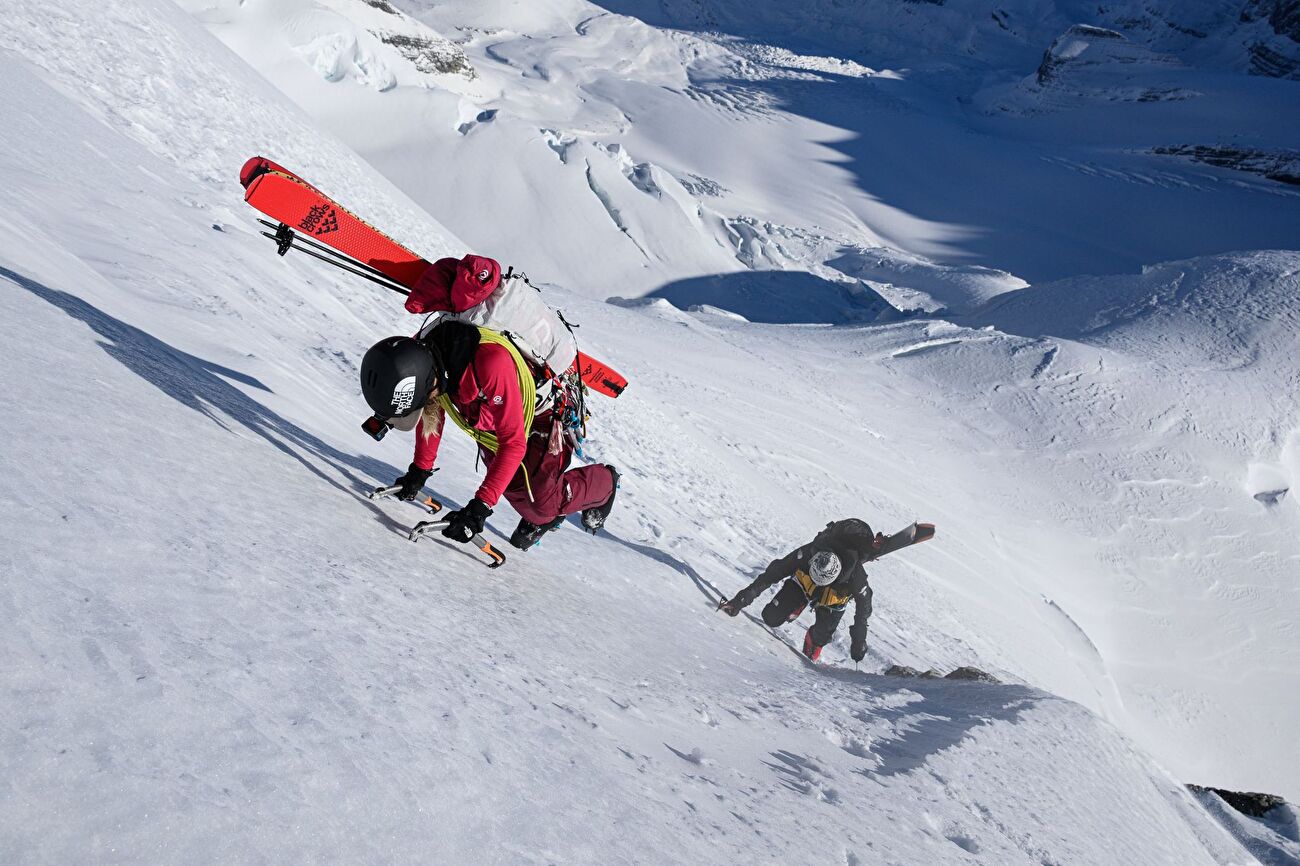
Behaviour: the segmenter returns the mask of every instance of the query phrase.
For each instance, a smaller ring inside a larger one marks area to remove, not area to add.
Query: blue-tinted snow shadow
[[[202,415],[229,432],[228,419],[259,436],[285,454],[293,458],[318,477],[370,504],[360,495],[376,487],[374,480],[394,477],[394,469],[378,460],[342,452],[272,411],[225,380],[230,379],[269,394],[269,389],[255,378],[188,354],[68,293],[51,288],[0,265],[0,276],[81,321],[104,339],[97,342],[104,352],[172,399]],[[351,482],[351,488],[343,485],[297,449],[327,464]],[[405,533],[400,526],[374,507],[378,519]]]
[[[810,660],[778,632],[795,627],[790,624],[773,630],[748,609],[739,614],[799,659],[811,676],[827,678],[876,693],[903,692],[920,697],[891,706],[852,711],[859,720],[868,723],[881,719],[892,723],[892,734],[873,734],[871,754],[879,760],[878,766],[858,771],[869,778],[884,778],[907,773],[925,766],[931,757],[962,742],[979,727],[998,722],[1015,723],[1026,710],[1041,702],[1061,699],[1031,688],[1013,684],[993,684],[925,678],[903,678],[857,671]],[[665,551],[608,533],[610,539],[634,552],[661,563],[690,578],[695,587],[714,608],[727,596],[686,561]],[[807,760],[786,751],[772,752],[776,762],[767,764],[788,786],[802,791],[807,781]],[[678,757],[692,761],[691,757],[668,746]]]
[[[680,309],[692,309],[702,306],[711,306],[739,315],[752,322],[775,324],[862,324],[898,314],[884,299],[864,285],[825,280],[810,273],[794,271],[743,271],[731,273],[690,278],[670,283],[645,296],[649,298],[662,298]],[[629,304],[621,299],[610,299],[615,304]]]
[[[963,54],[961,45],[940,57],[941,45],[907,46],[913,36],[901,19],[967,14],[936,4],[915,4],[899,13],[901,33],[863,28],[858,4],[842,4],[843,13],[821,9],[822,20],[808,19],[808,26],[787,26],[790,11],[778,8],[765,20],[765,11],[739,0],[707,4],[633,0],[596,0],[602,8],[661,27],[732,36],[819,57],[831,52],[871,67],[895,64],[911,67],[903,76],[845,76],[822,70],[760,80],[693,77],[687,95],[694,101],[715,102],[722,113],[733,114],[752,104],[756,113],[770,105],[850,134],[820,143],[844,156],[835,163],[866,196],[927,223],[913,225],[926,239],[902,244],[943,264],[972,264],[1005,270],[1034,283],[1076,275],[1135,272],[1147,264],[1243,249],[1292,248],[1300,218],[1300,196],[1248,188],[1257,181],[1225,171],[1217,181],[1210,170],[1147,153],[1174,137],[1207,134],[1200,113],[1234,102],[1234,87],[1184,103],[1109,104],[1045,119],[1028,131],[1023,117],[982,115],[962,102],[996,75],[1009,82],[1033,74],[1056,31],[1035,32],[1031,39],[999,30],[987,20],[978,44],[997,55]],[[1282,117],[1300,110],[1300,91],[1279,89],[1268,98]],[[1101,145],[1077,141],[1069,129],[1114,128],[1116,135]],[[1049,122],[1058,124],[1048,132],[1034,131]],[[882,214],[882,230],[893,220]],[[1238,120],[1240,133],[1253,131]]]
[[[698,571],[687,562],[663,550],[622,538],[606,530],[606,533],[610,539],[636,553],[668,566],[691,579],[695,587],[708,601],[714,609],[726,597],[712,582],[700,575]]]
[[[876,693],[905,692],[921,697],[897,706],[878,706],[850,711],[857,720],[873,726],[869,752],[845,748],[859,757],[874,757],[878,762],[876,766],[855,771],[867,778],[881,780],[923,769],[935,755],[957,746],[983,726],[999,723],[1016,724],[1026,711],[1043,702],[1061,700],[1025,686],[910,679],[839,671]],[[820,772],[816,763],[803,756],[783,750],[770,753],[776,761],[764,762],[786,786],[805,793]],[[879,721],[891,723],[889,733],[880,733]],[[827,676],[836,676],[836,669],[823,669]]]
[[[877,767],[859,771],[868,778],[884,778],[907,773],[925,766],[932,757],[959,744],[981,727],[997,723],[1015,724],[1026,711],[1045,701],[1055,701],[1059,699],[1026,686],[911,679],[843,671],[843,674],[868,678],[874,690],[906,691],[919,694],[923,700],[896,707],[873,707],[870,711],[860,710],[856,713],[863,722],[883,719],[893,723],[893,735],[873,736],[872,753],[881,761]]]

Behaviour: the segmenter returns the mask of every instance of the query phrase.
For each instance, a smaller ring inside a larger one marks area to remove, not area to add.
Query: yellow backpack
[[[836,591],[832,586],[818,586],[804,570],[800,569],[795,572],[795,579],[799,584],[810,601],[816,606],[840,609],[847,605],[851,595]]]

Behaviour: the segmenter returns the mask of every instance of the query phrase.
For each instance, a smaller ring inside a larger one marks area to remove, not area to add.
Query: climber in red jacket
[[[509,340],[493,331],[446,319],[419,338],[390,336],[367,351],[360,369],[364,397],[379,420],[404,430],[417,417],[415,454],[407,473],[394,482],[400,486],[399,499],[414,499],[432,472],[447,417],[477,441],[488,470],[474,498],[465,507],[450,513],[442,535],[465,543],[482,530],[486,519],[503,496],[523,518],[510,539],[517,548],[527,549],[570,514],[581,511],[583,527],[594,533],[603,526],[613,505],[619,474],[612,465],[594,465],[569,469],[574,449],[567,441],[552,435],[551,409],[535,405],[535,372]]]

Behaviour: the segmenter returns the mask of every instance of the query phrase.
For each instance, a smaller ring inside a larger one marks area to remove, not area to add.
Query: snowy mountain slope
[[[718,862],[757,858],[960,862],[976,851],[1004,862],[1106,862],[1117,852],[1189,862],[1245,862],[1246,856],[1181,789],[1112,730],[1079,708],[1023,687],[906,682],[809,668],[750,622],[721,619],[665,552],[621,535],[593,540],[569,530],[497,573],[433,542],[410,546],[397,531],[417,514],[411,506],[369,504],[358,492],[398,471],[357,448],[351,366],[370,327],[334,306],[346,289],[328,282],[304,304],[294,290],[305,274],[243,231],[212,232],[207,217],[232,191],[198,183],[158,152],[90,114],[115,93],[61,95],[73,81],[5,55],[6,140],[3,260],[6,416],[14,435],[4,463],[5,618],[4,785],[0,849],[10,862],[489,859],[505,862]],[[602,333],[647,331],[642,349],[665,343],[681,324],[591,304],[580,306]],[[625,533],[655,532],[645,515],[664,512],[651,481],[628,483]],[[444,492],[464,496],[472,487],[469,448],[451,440]],[[316,345],[323,312],[345,347],[332,367]],[[636,451],[637,439],[617,434],[640,413],[616,412],[609,448]],[[51,423],[50,395],[72,408],[69,423]],[[243,315],[252,285],[265,309]],[[166,226],[171,244],[138,243]],[[378,449],[400,464],[406,442]],[[1024,779],[1057,780],[1019,793]],[[706,571],[735,580],[729,563]],[[146,181],[123,167],[149,164]],[[249,134],[228,114],[231,133]]]
[[[628,372],[636,386],[617,402],[598,404],[592,455],[628,469],[610,536],[591,539],[569,528],[492,574],[458,552],[402,538],[417,510],[366,502],[359,492],[392,478],[409,457],[409,441],[361,438],[354,364],[374,338],[412,326],[391,299],[270,251],[239,201],[233,173],[248,152],[305,149],[303,172],[417,245],[459,253],[461,243],[394,193],[169,5],[64,4],[59,32],[44,38],[38,13],[15,17],[2,58],[5,106],[0,291],[12,361],[2,375],[12,445],[3,456],[5,657],[18,660],[3,680],[3,860],[471,860],[596,862],[782,860],[993,862],[1250,862],[1248,857],[1170,777],[1103,721],[1034,689],[904,681],[806,665],[751,620],[716,615],[713,599],[832,514],[857,513],[890,530],[920,516],[940,523],[941,539],[878,566],[870,668],[982,663],[1113,712],[1115,650],[1081,586],[1098,568],[1097,545],[1082,532],[1096,498],[1071,499],[1098,463],[1088,455],[1055,487],[1029,455],[1035,442],[1089,421],[1078,396],[1044,409],[1022,448],[1008,432],[1025,421],[1046,348],[1040,338],[923,320],[872,328],[768,327],[652,301],[628,309],[553,287],[547,295],[583,324],[583,344]],[[1217,784],[1234,772],[1287,792],[1292,742],[1215,711],[1212,730],[1247,730],[1260,747],[1246,755],[1206,748],[1203,736],[1164,758],[1184,780],[1202,754]],[[434,489],[456,503],[473,492],[474,460],[464,439],[451,439]],[[1218,694],[1195,681],[1169,727],[1134,726],[1145,750]],[[1125,349],[1062,342],[1052,372]],[[1003,425],[977,400],[1009,380]],[[75,406],[70,423],[52,423],[51,394]],[[1293,706],[1263,707],[1263,725],[1287,724]],[[1229,449],[1191,444],[1178,453],[1213,460]],[[1135,394],[1111,365],[1111,395]],[[939,362],[947,363],[948,399],[935,387]],[[491,525],[508,532],[514,516],[503,506]],[[17,55],[18,44],[47,44],[46,53]],[[1164,653],[1187,648],[1156,633]],[[1211,276],[1236,263],[1198,263]]]
[[[1149,152],[1162,142],[1230,138],[1255,147],[1295,144],[1296,83],[1246,76],[1207,46],[1228,44],[1216,4],[1161,7],[1011,4],[1003,21],[921,4],[814,5],[813,11],[763,6],[747,18],[727,4],[590,4],[567,0],[530,4],[527,13],[490,4],[407,4],[404,8],[462,45],[478,77],[378,94],[285,62],[276,27],[301,4],[204,7],[203,19],[234,48],[255,32],[261,41],[247,58],[476,246],[583,294],[634,306],[641,292],[684,308],[717,308],[759,323],[867,322],[897,310],[962,313],[1027,285],[1015,275],[1127,269],[1192,252],[1295,245],[1300,199],[1288,186],[1249,174],[1194,165]],[[1126,721],[1179,773],[1245,787],[1291,789],[1295,782],[1258,742],[1294,751],[1292,702],[1256,699],[1267,678],[1292,656],[1290,505],[1266,511],[1263,501],[1291,484],[1296,409],[1287,361],[1294,345],[1292,258],[1211,258],[1188,265],[1206,296],[1185,309],[1174,264],[1141,279],[1067,281],[1033,290],[1024,309],[1060,307],[1061,316],[921,323],[888,329],[817,334],[837,349],[818,367],[840,430],[873,432],[828,437],[856,463],[843,507],[854,508],[863,486],[909,504],[898,519],[946,506],[968,536],[988,533],[990,498],[1006,510],[990,546],[953,555],[980,576],[962,602],[1009,610],[1035,634],[1008,648],[1003,614],[927,610],[927,618],[987,660]],[[760,331],[709,313],[695,318],[652,303],[643,311],[744,346],[781,382],[789,353],[810,353],[806,337]],[[751,414],[718,409],[731,397],[722,386],[697,414],[739,432],[725,434],[739,452],[781,453],[817,425],[766,436]],[[1139,338],[1111,346],[1079,331],[1117,295],[1142,311],[1144,290],[1157,291]],[[1237,357],[1258,338],[1280,341],[1262,363],[1208,361],[1193,345]],[[800,488],[777,484],[723,499],[728,514]],[[887,33],[839,60],[825,53],[855,38],[855,26]],[[1010,586],[988,585],[1014,550]],[[717,382],[749,381],[755,373],[740,367]],[[698,32],[660,30],[616,12]],[[926,454],[927,481],[918,481],[914,453]],[[1277,315],[1276,335],[1250,324]],[[1068,28],[1082,19],[1120,31]],[[1157,20],[1216,35],[1192,37]],[[732,484],[723,470],[703,490]],[[1224,320],[1246,329],[1222,339]],[[795,390],[793,405],[819,404]]]
[[[733,34],[762,41],[777,32],[805,50],[833,50],[853,59],[888,57],[890,64],[913,65],[919,57],[935,57],[948,67],[1006,67],[1037,58],[1049,41],[1071,24],[1088,23],[1127,32],[1131,38],[1158,51],[1179,53],[1203,65],[1239,72],[1294,77],[1299,16],[1294,0],[1146,0],[1100,4],[1082,0],[996,0],[956,3],[879,0],[850,4],[826,0],[811,0],[796,6],[746,4],[740,0],[612,0],[602,5],[619,14],[630,15],[658,27]]]
[[[436,543],[408,544],[398,531],[417,514],[413,506],[369,504],[359,492],[397,472],[355,447],[351,370],[313,367],[313,329],[327,294],[300,305],[291,292],[303,276],[239,234],[213,233],[214,243],[115,246],[112,260],[78,218],[88,204],[127,233],[154,218],[181,232],[205,229],[194,208],[227,198],[157,161],[148,185],[115,168],[153,156],[5,54],[6,108],[42,106],[33,122],[6,127],[3,261],[6,416],[14,433],[4,466],[5,631],[4,778],[0,849],[6,862],[230,862],[444,860],[487,862],[733,862],[737,859],[966,862],[972,854],[1005,862],[1250,862],[1184,790],[1110,728],[1076,706],[1023,687],[915,682],[810,668],[748,620],[723,619],[665,551],[633,540],[665,506],[650,483],[629,483],[622,531],[594,540],[569,529],[495,573]],[[151,297],[147,280],[189,268],[208,274],[206,297],[239,306],[255,276],[275,313],[230,321],[219,303],[181,313]],[[644,332],[637,356],[681,330],[681,323],[574,301],[600,332]],[[452,440],[440,492],[463,496],[472,488],[472,460],[463,441]],[[43,155],[52,173],[16,161],[40,130],[61,132]],[[619,432],[641,413],[614,411],[609,447],[636,451],[638,441]],[[50,394],[74,408],[74,423],[50,423]],[[664,405],[649,368],[630,360],[655,405]],[[378,450],[398,464],[407,444],[388,441]],[[700,569],[735,581],[730,562]]]
[[[1070,521],[1097,544],[1093,569],[1080,574],[1074,592],[1058,595],[1097,643],[1123,698],[1126,730],[1145,730],[1158,755],[1181,752],[1198,774],[1212,772],[1193,740],[1216,741],[1240,768],[1258,753],[1258,740],[1233,735],[1231,727],[1208,733],[1225,706],[1238,706],[1261,737],[1291,744],[1288,701],[1268,685],[1294,666],[1296,646],[1291,629],[1300,599],[1293,577],[1300,555],[1294,539],[1295,503],[1274,498],[1300,480],[1295,452],[1300,415],[1295,404],[1299,257],[1294,254],[1257,253],[1152,267],[1139,277],[1075,280],[1018,293],[980,318],[1007,332],[1041,338],[1030,357],[1039,358],[1028,393],[992,394],[986,408],[1020,426],[1028,398],[1036,415],[1080,418],[1079,428],[1054,427],[1050,443],[1007,430],[1010,439],[1046,458],[1038,484],[1073,505]],[[952,374],[954,362],[969,371],[969,359],[934,362],[936,382]],[[1047,468],[1055,461],[1085,462],[1086,472]],[[1213,700],[1189,681],[1216,681]],[[1176,659],[1160,647],[1181,646]]]
[[[291,25],[315,2],[216,4],[186,3],[279,86],[475,246],[542,272],[571,274],[571,285],[594,296],[644,294],[665,282],[754,268],[799,269],[831,282],[832,293],[855,278],[828,265],[840,250],[872,250],[893,272],[883,281],[909,289],[909,263],[919,254],[949,265],[979,264],[1030,279],[1132,269],[1154,261],[1244,248],[1288,246],[1300,217],[1300,201],[1277,184],[1150,154],[1152,148],[1246,137],[1271,147],[1297,147],[1295,136],[1282,122],[1261,125],[1261,117],[1286,117],[1300,106],[1293,83],[1205,72],[1191,74],[1206,95],[1189,103],[1099,104],[1040,125],[989,115],[972,104],[986,85],[1006,86],[1033,73],[1045,50],[1072,22],[1064,13],[1014,39],[988,18],[1000,50],[979,53],[958,68],[918,47],[898,74],[899,46],[884,56],[855,51],[852,62],[817,54],[787,28],[733,36],[660,31],[617,13],[637,10],[557,0],[505,12],[490,4],[405,5],[437,32],[459,40],[477,76],[471,84],[452,74],[441,86],[397,87],[385,92],[320,77],[294,53]],[[924,4],[900,5],[911,41],[948,45]],[[779,249],[790,233],[815,234],[828,241],[775,257],[754,254],[754,245]],[[983,299],[952,295],[921,307],[969,308]],[[1256,106],[1224,124],[1243,99]],[[905,251],[897,270],[883,248]],[[601,256],[589,255],[588,238],[598,239]]]
[[[469,243],[545,273],[570,275],[574,287],[595,296],[646,294],[666,282],[771,267],[811,272],[834,293],[853,278],[829,264],[839,250],[873,250],[891,271],[886,283],[910,289],[907,262],[920,254],[948,266],[977,264],[1034,281],[1085,273],[1131,271],[1155,261],[1233,250],[1290,246],[1300,221],[1300,198],[1280,184],[1156,155],[1155,148],[1238,142],[1267,150],[1300,148],[1289,118],[1300,110],[1296,85],[1227,71],[1141,26],[1130,30],[1132,44],[1154,54],[1187,57],[1150,86],[1127,84],[1128,90],[1196,94],[1195,98],[1158,101],[1083,100],[1062,111],[1056,95],[1009,98],[1006,90],[1035,75],[1045,52],[1073,23],[1131,24],[1147,13],[1101,15],[1089,4],[1004,3],[980,15],[930,4],[876,3],[723,12],[727,4],[699,4],[700,18],[679,3],[655,14],[653,5],[547,0],[520,10],[489,3],[407,3],[402,7],[462,46],[478,76],[470,86],[454,75],[441,87],[399,87],[381,94],[350,81],[329,82],[298,60],[286,31],[314,2],[236,4],[188,1],[223,39],[444,222],[454,222]],[[791,232],[825,238],[789,255],[756,255],[753,246],[780,249]],[[912,306],[965,310],[984,299],[951,295]],[[1109,91],[1130,66],[1120,63],[1084,89]],[[646,26],[637,15],[652,23],[722,32],[683,32]],[[897,269],[882,247],[905,253]],[[1016,18],[1009,30],[993,12]],[[599,258],[584,244],[599,238]]]

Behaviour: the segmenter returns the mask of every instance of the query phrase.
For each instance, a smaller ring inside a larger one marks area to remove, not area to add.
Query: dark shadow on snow
[[[884,778],[907,773],[925,766],[933,756],[957,745],[982,726],[1000,722],[1016,724],[1024,712],[1045,701],[1061,700],[1024,686],[908,679],[843,671],[846,675],[868,679],[872,688],[878,690],[905,690],[922,695],[922,700],[897,707],[876,707],[869,712],[860,709],[857,713],[863,721],[883,719],[894,723],[894,738],[878,736],[872,740],[872,753],[882,761],[878,767],[858,771],[869,778]]]
[[[695,586],[714,608],[726,597],[718,588],[687,563],[665,551],[624,539],[605,530],[610,539],[639,554],[666,565],[690,578]]]
[[[893,3],[897,15],[879,27],[861,13],[868,4],[820,4],[814,14],[792,15],[789,7],[757,8],[740,0],[595,0],[603,9],[661,27],[728,36],[820,57],[830,53],[875,68],[906,68],[902,77],[855,77],[824,70],[766,79],[692,76],[682,99],[715,104],[720,115],[760,115],[769,105],[849,133],[822,143],[844,157],[835,163],[861,193],[929,224],[927,256],[944,264],[978,265],[1006,270],[1034,284],[1081,274],[1135,273],[1145,264],[1244,249],[1293,248],[1300,197],[1249,192],[1232,183],[1155,182],[1165,173],[1182,169],[1139,152],[1142,147],[1167,143],[1166,110],[1136,104],[1113,107],[1113,123],[1124,125],[1132,156],[1106,155],[1099,166],[1129,180],[1097,181],[1097,145],[1071,142],[1066,131],[1050,126],[1046,145],[1024,129],[1024,118],[987,116],[965,105],[974,90],[995,80],[1010,81],[1032,75],[1058,29],[1004,29],[995,20],[972,21],[972,49],[955,42],[949,50],[924,36],[927,18],[952,24],[969,12],[939,3]]]
[[[398,473],[382,461],[342,452],[272,411],[229,383],[226,378],[267,393],[269,389],[256,379],[182,351],[68,293],[53,289],[0,265],[0,276],[84,323],[104,339],[97,343],[109,356],[177,402],[197,412],[231,433],[229,420],[254,433],[328,483],[348,493],[370,506],[382,524],[395,528],[397,524],[363,495],[377,486],[376,478],[386,483]],[[324,462],[351,483],[350,488],[322,470],[315,461]]]
[[[711,609],[717,610],[720,602],[729,597],[687,562],[665,551],[624,539],[606,531],[607,535],[614,541],[637,553],[666,565],[690,578],[698,591],[706,598]],[[753,605],[743,610],[737,616],[743,616],[761,629],[770,637],[810,667],[818,670],[823,669],[805,657],[800,650],[783,639],[775,630],[768,627],[761,617],[751,612]],[[761,610],[761,604],[757,609]]]
[[[865,723],[891,722],[892,734],[873,734],[870,754],[881,762],[874,768],[854,771],[870,779],[883,779],[921,769],[935,756],[958,745],[981,727],[996,723],[1016,724],[1024,712],[1043,702],[1059,699],[1023,686],[949,682],[941,680],[920,681],[841,671],[876,692],[906,691],[921,695],[921,700],[894,707],[878,707],[854,711],[854,716]],[[809,758],[783,750],[770,753],[776,762],[765,762],[786,786],[803,793],[810,793],[823,776],[819,765]],[[822,669],[827,675],[835,676],[836,669]]]
[[[665,285],[646,296],[652,298],[663,298],[682,310],[708,305],[738,314],[752,322],[775,324],[863,324],[896,315],[896,311],[879,295],[864,285],[826,280],[807,272],[766,270],[762,271],[746,271],[684,279]]]
[[[921,698],[893,707],[876,707],[854,711],[863,722],[882,720],[891,721],[895,736],[874,736],[871,753],[881,761],[878,767],[857,771],[869,778],[884,778],[907,773],[925,766],[931,757],[958,744],[982,726],[998,722],[1015,723],[1026,710],[1044,701],[1062,700],[1026,686],[884,676],[811,661],[782,636],[781,629],[793,628],[791,623],[773,630],[747,608],[741,614],[792,654],[814,675],[881,693],[906,691]],[[607,533],[611,539],[632,551],[666,565],[690,578],[712,608],[727,596],[689,564],[667,552]],[[803,757],[784,751],[772,752],[777,762],[768,764],[787,786],[807,794],[812,788],[817,767]],[[669,746],[677,756],[689,761],[693,758]]]

